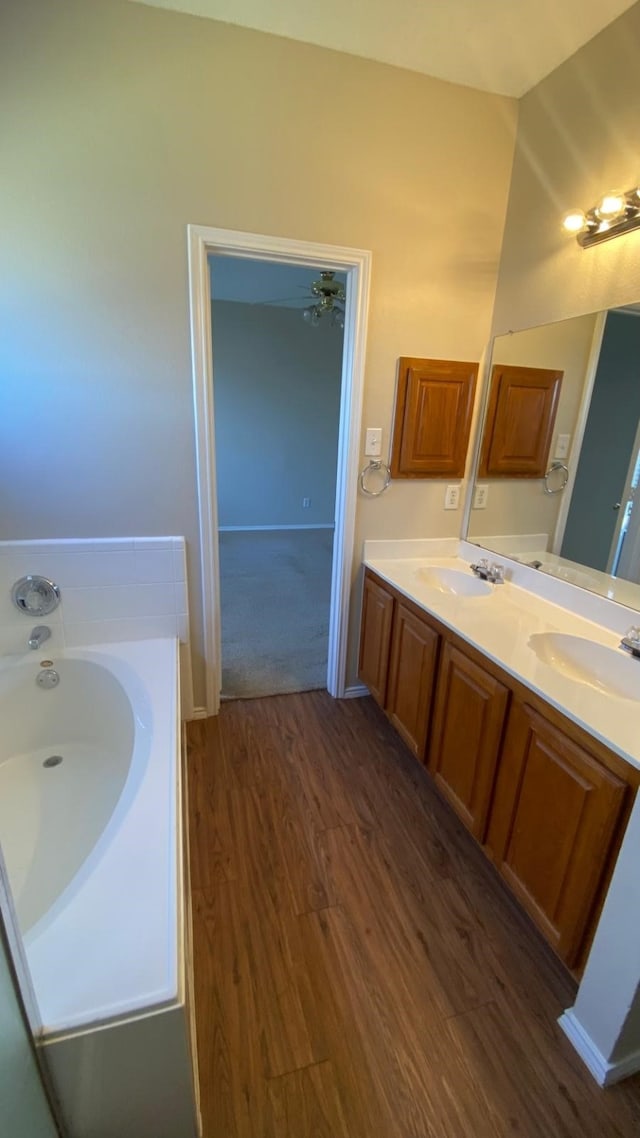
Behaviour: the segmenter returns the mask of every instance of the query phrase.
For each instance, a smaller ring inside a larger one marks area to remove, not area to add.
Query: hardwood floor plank
[[[332,1064],[325,1062],[269,1081],[268,1089],[271,1111],[271,1129],[268,1138],[298,1138],[302,1134],[320,1138],[350,1138],[343,1112]]]
[[[573,1001],[576,986],[504,889],[495,872],[370,699],[335,702],[324,692],[224,704],[218,719],[189,725],[190,798],[194,919],[195,1000],[205,1138],[505,1138],[631,1138],[640,1132],[640,1076],[603,1093],[595,1084],[556,1024],[558,1014]]]

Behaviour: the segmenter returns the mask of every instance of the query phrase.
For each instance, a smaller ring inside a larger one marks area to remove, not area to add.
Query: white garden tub
[[[0,839],[42,1025],[42,1042],[71,1135],[154,1135],[187,1138],[196,1133],[186,1009],[182,855],[178,644],[172,640],[149,640],[69,650],[51,660],[60,682],[48,690],[36,683],[47,649],[0,660]]]

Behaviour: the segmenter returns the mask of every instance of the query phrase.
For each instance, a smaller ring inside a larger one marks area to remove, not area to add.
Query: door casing
[[[188,225],[188,264],[193,386],[205,666],[206,705],[195,713],[204,717],[218,714],[221,685],[221,635],[214,415],[213,362],[210,281],[207,257],[211,254],[327,268],[346,273],[347,282],[338,445],[334,543],[329,630],[327,688],[333,697],[345,697],[349,603],[354,541],[371,259],[370,251],[196,225]]]

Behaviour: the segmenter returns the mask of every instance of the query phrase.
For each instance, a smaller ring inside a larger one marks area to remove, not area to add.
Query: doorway
[[[266,261],[210,255],[214,407],[221,625],[221,698],[248,698],[326,688],[328,644],[346,281],[344,274]]]
[[[201,715],[216,715],[219,709],[221,686],[220,562],[218,532],[211,312],[211,294],[208,260],[209,255],[251,259],[330,270],[346,274],[346,296],[337,453],[334,537],[331,576],[326,689],[339,698],[349,694],[345,683],[349,604],[354,546],[354,534],[371,255],[368,251],[198,226],[188,226],[189,278],[199,524],[206,692],[206,706],[198,710]]]

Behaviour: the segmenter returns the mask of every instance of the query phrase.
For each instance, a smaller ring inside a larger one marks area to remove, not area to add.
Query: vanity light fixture
[[[627,191],[608,191],[595,206],[585,212],[579,209],[573,209],[566,214],[563,220],[563,226],[566,232],[575,233],[578,243],[584,248],[625,233],[640,226],[640,187],[636,186]]]

